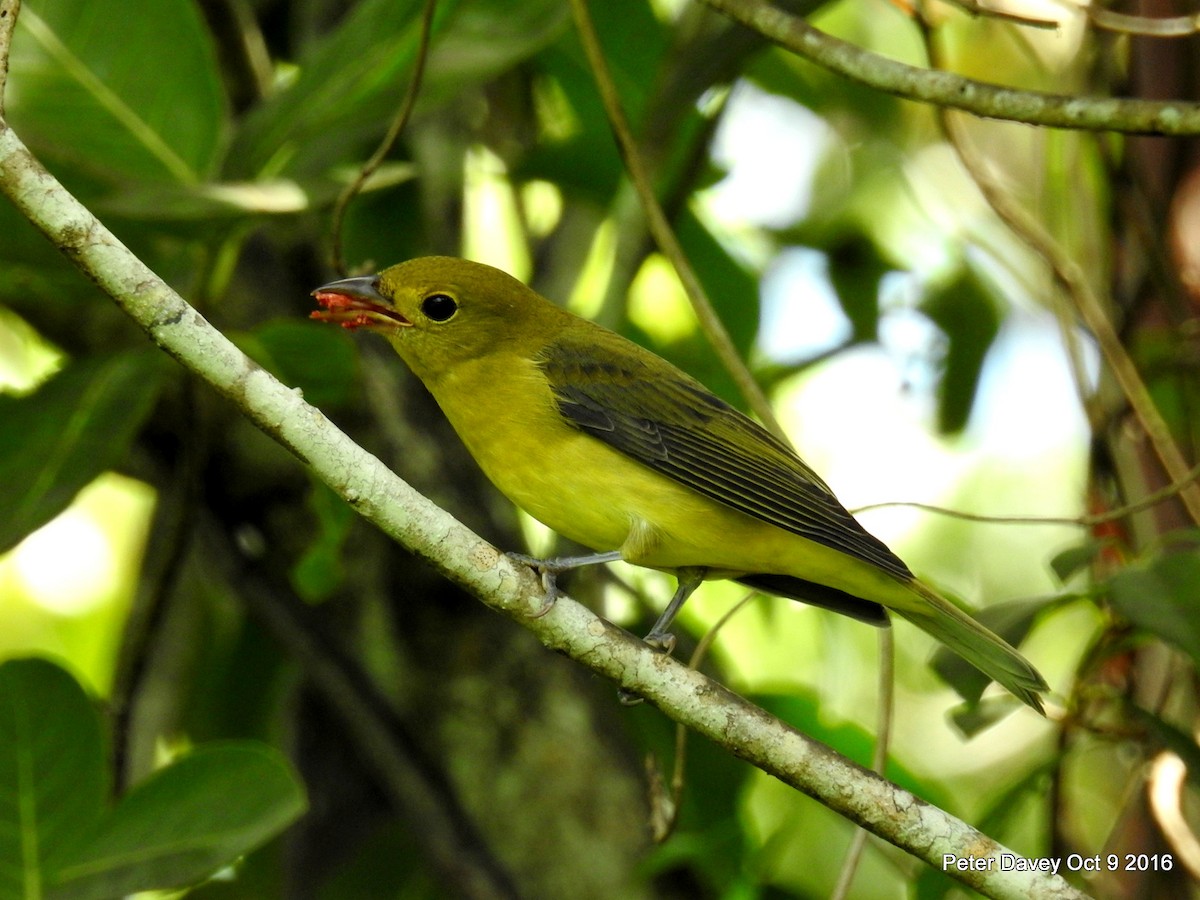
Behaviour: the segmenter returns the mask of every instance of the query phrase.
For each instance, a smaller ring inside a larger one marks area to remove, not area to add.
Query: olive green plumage
[[[454,258],[432,257],[401,263],[374,277],[342,280],[313,292],[326,310],[313,316],[381,333],[428,388],[484,472],[514,503],[559,533],[598,551],[617,551],[629,563],[667,570],[705,570],[705,578],[734,578],[764,590],[821,605],[876,624],[886,624],[885,607],[924,629],[1036,710],[1047,687],[1041,676],[1016,650],[914,577],[906,565],[843,508],[824,481],[782,442],[665,360],[612,332],[555,306],[515,279],[491,267]]]

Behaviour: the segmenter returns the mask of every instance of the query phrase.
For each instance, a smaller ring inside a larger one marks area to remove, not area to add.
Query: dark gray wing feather
[[[569,423],[651,468],[731,508],[871,564],[906,582],[913,577],[906,565],[849,514],[826,485],[789,447],[685,374],[637,346],[604,329],[588,330],[585,341],[574,335],[561,336],[541,351],[536,361],[548,379],[561,414]],[[872,610],[853,607],[838,610],[873,621]],[[796,578],[793,593],[801,593],[808,583]],[[830,602],[815,601],[834,608],[847,605],[832,597]],[[595,348],[606,345],[609,352],[598,354]],[[778,593],[790,593],[781,583]]]

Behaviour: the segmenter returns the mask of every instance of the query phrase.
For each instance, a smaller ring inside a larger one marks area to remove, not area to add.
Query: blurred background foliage
[[[701,742],[690,743],[677,827],[655,843],[651,819],[674,767],[672,726],[653,709],[620,707],[611,688],[472,601],[362,523],[300,464],[163,355],[7,204],[0,210],[0,656],[55,658],[106,704],[116,784],[138,783],[178,746],[221,738],[258,739],[281,749],[304,777],[311,809],[291,830],[190,894],[199,898],[828,896],[853,833],[849,823]],[[1029,856],[1147,853],[1132,870],[1072,878],[1099,896],[1193,896],[1200,852],[1193,834],[1200,546],[1177,500],[1091,528],[1068,521],[1142,500],[1169,481],[1048,266],[986,204],[932,111],[833,77],[692,2],[604,0],[591,12],[659,193],[735,344],[770,393],[794,442],[850,507],[905,499],[973,513],[1060,517],[1058,524],[975,522],[899,507],[864,512],[862,520],[927,577],[980,607],[990,623],[1019,639],[1059,694],[1047,722],[979,689],[920,634],[898,625],[897,715],[888,775]],[[502,548],[559,551],[552,535],[516,514],[483,480],[429,399],[384,345],[306,321],[309,290],[330,279],[330,204],[379,141],[413,71],[421,3],[398,0],[127,0],[118,7],[76,0],[28,0],[21,9],[7,93],[8,120],[51,170],[201,313],[429,496]],[[495,264],[678,363],[738,405],[743,404],[699,332],[676,278],[649,241],[563,0],[439,0],[427,73],[413,119],[346,219],[346,253],[357,272],[436,252]],[[964,119],[960,142],[1085,273],[1188,459],[1196,459],[1195,142],[1116,138]],[[1098,34],[1070,6],[1036,6],[1061,26],[1046,32],[931,5],[923,31],[905,6],[874,0],[816,3],[785,4],[845,40],[920,65],[937,56],[968,76],[1059,92],[1196,97],[1197,45]],[[778,599],[757,599],[724,627],[706,664],[719,679],[865,764],[876,718],[877,635],[868,627]],[[619,568],[574,579],[571,592],[632,630],[645,629],[670,585],[654,573]],[[849,895],[867,898],[953,893],[948,877],[871,841]],[[711,584],[688,606],[683,652],[742,596],[741,590]]]

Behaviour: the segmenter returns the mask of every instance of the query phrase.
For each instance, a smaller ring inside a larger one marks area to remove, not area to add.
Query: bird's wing
[[[645,465],[706,496],[757,519],[876,566],[904,582],[913,578],[909,569],[883,543],[865,530],[838,501],[827,485],[789,447],[675,367],[621,337],[599,328],[561,334],[540,352],[536,360],[548,380],[562,416],[574,426]]]

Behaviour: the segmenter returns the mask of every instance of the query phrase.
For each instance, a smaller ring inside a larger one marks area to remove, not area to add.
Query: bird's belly
[[[791,575],[849,592],[857,597],[884,602],[902,588],[894,578],[871,564],[766,523],[712,500],[585,434],[560,422],[547,429],[545,418],[536,418],[537,425],[508,421],[504,427],[481,427],[479,421],[466,428],[450,416],[464,442],[487,476],[512,502],[553,530],[596,551],[621,550],[625,560],[638,565],[669,570],[685,567],[706,567],[716,579],[754,573]],[[493,407],[488,413],[477,407],[473,414],[496,416],[505,413]]]
[[[551,529],[583,545],[599,551],[615,550],[623,546],[638,523],[654,519],[653,511],[676,502],[670,481],[586,435],[574,433],[544,440],[540,445],[507,464],[490,465],[488,459],[477,456],[487,475],[512,502]]]
[[[538,449],[519,454],[500,454],[511,461],[505,465],[492,465],[486,452],[476,454],[489,477],[510,500],[553,530],[596,551],[621,550],[629,563],[670,570],[693,565],[709,568],[715,578],[751,573],[791,574],[868,597],[895,586],[894,580],[873,566],[732,509],[634,461],[586,435],[574,432],[544,441]]]

